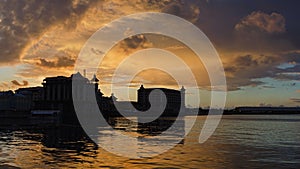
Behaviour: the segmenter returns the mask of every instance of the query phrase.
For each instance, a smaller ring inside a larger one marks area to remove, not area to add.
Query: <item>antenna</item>
[[[86,79],[86,69],[83,70],[84,76]]]

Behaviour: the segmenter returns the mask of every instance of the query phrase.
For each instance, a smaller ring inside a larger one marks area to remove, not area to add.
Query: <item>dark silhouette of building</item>
[[[30,87],[26,88],[20,88],[16,90],[15,91],[16,94],[20,94],[26,96],[29,100],[30,98],[30,110],[34,109],[35,107],[35,102],[42,100],[43,100],[44,96],[44,91],[43,87]]]
[[[243,107],[236,107],[232,112],[235,114],[285,114],[283,113],[290,114],[295,114],[300,112],[300,108],[298,107],[254,107],[247,106]]]
[[[30,97],[29,96],[18,93],[14,93],[13,91],[6,91],[4,92],[0,92],[0,117],[26,117],[30,111],[31,109],[31,105],[32,101]]]
[[[0,92],[0,104],[1,102],[0,106],[0,110],[7,110],[11,109],[12,105],[11,107],[11,100],[14,94],[12,91],[6,91],[4,92]]]
[[[114,110],[113,99],[117,99],[113,95],[109,97],[104,97],[98,86],[99,86],[99,78],[98,80],[95,74],[91,80],[90,80],[83,76],[79,73],[73,74],[69,77],[62,76],[52,77],[48,77],[43,80],[43,98],[36,103],[35,110],[60,110],[61,114],[62,121],[66,123],[73,123],[73,122],[77,123],[77,119],[73,104],[73,97],[82,102],[85,103],[89,102],[91,96],[86,93],[94,90],[96,98],[98,105],[102,112],[108,111],[110,110]],[[72,84],[72,81],[76,82]]]
[[[72,99],[72,80],[70,77],[58,76],[56,77],[48,77],[44,79],[42,84],[44,88],[44,93],[45,93],[43,101],[67,101]]]
[[[177,116],[181,108],[185,109],[185,88],[183,87],[179,90],[170,89],[164,88],[145,88],[142,84],[138,90],[138,105],[139,103],[141,109],[145,111],[146,110],[148,110],[151,106],[149,99],[150,93],[155,90],[160,90],[161,92],[154,93],[152,94],[153,100],[154,105],[159,106],[164,107],[163,102],[164,98],[166,98],[166,103],[165,110],[163,115],[166,116]]]
[[[117,110],[115,106],[117,99],[112,92],[111,97],[105,97],[99,88],[99,79],[94,75],[90,80],[83,76],[79,73],[73,74],[69,77],[64,76],[50,77],[45,78],[42,83],[43,87],[38,87],[20,88],[13,93],[12,91],[0,93],[0,110],[7,110],[32,112],[32,115],[50,115],[54,113],[59,115],[63,123],[78,123],[73,101],[76,100],[76,103],[87,105],[94,104],[91,97],[96,96],[96,102],[104,117],[111,117],[122,116]],[[177,116],[179,112],[180,108],[185,108],[185,90],[183,86],[180,90],[167,89],[165,88],[144,88],[143,85],[138,90],[138,102],[131,102],[134,107],[139,110],[146,111],[151,107],[149,99],[150,93],[154,90],[158,89],[162,92],[153,94],[153,100],[158,107],[163,107],[163,116]],[[118,102],[124,110],[131,111],[135,110],[130,110],[126,107],[122,106],[123,102]],[[164,97],[166,101],[166,105],[161,102]],[[127,101],[123,104],[127,106]]]

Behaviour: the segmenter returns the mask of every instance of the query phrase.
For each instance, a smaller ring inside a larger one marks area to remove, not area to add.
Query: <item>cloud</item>
[[[30,83],[32,81],[36,84],[40,84],[43,78],[47,77],[58,76],[69,76],[74,72],[73,68],[69,67],[58,67],[54,68],[50,67],[43,67],[39,65],[35,64],[25,64],[21,69],[20,68],[16,74],[16,76],[24,78],[28,80],[30,79]]]
[[[264,85],[264,86],[261,87],[264,88],[270,88],[268,89],[276,88],[273,86]]]
[[[282,33],[286,31],[285,24],[285,19],[281,14],[273,12],[274,13],[269,14],[259,11],[254,11],[249,15],[242,19],[239,23],[235,25],[235,29],[239,31],[245,31],[245,30],[249,31],[255,29],[266,32],[271,34],[276,33]]]
[[[250,52],[242,53],[228,53],[224,56],[222,54],[222,59],[227,79],[228,86],[228,90],[241,90],[245,87],[254,87],[258,86],[260,89],[265,88],[271,88],[272,85],[266,84],[268,83],[261,80],[268,77],[275,79],[282,79],[283,75],[279,75],[279,73],[286,73],[290,71],[294,72],[297,70],[287,69],[279,69],[278,66],[283,63],[287,62],[291,62],[296,65],[298,64],[298,51],[292,52],[286,52],[275,54],[263,54]],[[171,42],[169,38],[163,37],[157,37],[153,36],[145,35],[145,38],[152,43],[153,47],[165,47],[162,49],[168,49],[175,54],[183,59],[191,68],[194,73],[198,83],[198,85],[206,89],[210,87],[209,79],[205,77],[206,73],[206,70],[201,68],[200,64],[197,60],[193,59],[193,54],[189,52],[183,44],[174,43],[174,41]],[[108,54],[108,58],[102,62],[105,63],[105,67],[113,67],[119,63],[123,59],[125,59],[128,54],[117,52],[112,53],[114,54]],[[142,78],[144,79],[148,78],[146,83],[149,83],[149,85],[162,84],[155,79],[147,77]],[[165,78],[164,82],[166,85],[173,86],[172,79]],[[145,72],[146,75],[153,76],[153,73]],[[123,42],[123,47],[130,46]],[[139,44],[130,47],[135,47],[140,48]],[[145,41],[139,40],[137,44]],[[112,72],[107,74],[112,75]],[[289,78],[291,79],[291,77],[286,77],[286,79]],[[141,62],[148,62],[145,60]],[[160,45],[163,44],[169,44],[167,45]],[[175,46],[175,49],[171,48]],[[292,68],[296,69],[297,67]]]
[[[266,7],[261,1],[241,2],[237,1],[233,4],[224,1],[208,2],[197,0],[182,1],[164,0],[142,0],[130,1],[108,0],[95,2],[86,0],[66,1],[55,0],[51,1],[42,0],[30,1],[3,1],[0,5],[0,64],[15,63],[25,53],[32,61],[27,61],[22,57],[23,64],[32,64],[22,67],[17,74],[29,78],[62,75],[68,75],[72,70],[72,66],[83,44],[91,34],[104,24],[122,16],[138,12],[157,11],[173,14],[191,21],[204,32],[217,48],[219,53],[226,52],[232,52],[222,58],[228,80],[228,85],[231,90],[238,90],[245,86],[265,85],[256,78],[268,77],[287,80],[294,79],[299,76],[294,75],[299,69],[299,52],[286,52],[297,47],[290,44],[290,39],[300,37],[289,34],[292,29],[298,33],[298,27],[289,25],[298,23],[293,21],[295,15],[280,12],[279,7]],[[152,40],[146,35],[140,35],[127,39],[120,43],[122,48],[121,52],[117,51],[113,53],[114,57],[108,61],[108,66],[115,65],[123,53],[127,55],[131,52],[151,46]],[[277,69],[278,65],[286,62],[296,63],[294,67],[281,70]],[[197,80],[202,85],[210,85],[200,72]],[[72,54],[57,55],[58,51],[72,50]],[[104,76],[111,77],[111,71],[99,72]],[[91,48],[92,53],[101,54],[104,52]],[[279,12],[267,13],[257,10],[274,11],[274,9]],[[286,4],[279,4],[287,9]],[[34,48],[33,53],[28,48]],[[165,78],[166,82],[173,80]],[[185,53],[185,58],[190,55]],[[178,45],[178,49],[183,48]]]
[[[272,88],[274,87],[267,84],[259,79],[266,78],[271,78],[277,80],[281,80],[288,81],[293,80],[300,81],[300,58],[299,60],[300,54],[297,50],[292,52],[285,52],[272,55],[254,54],[239,55],[234,57],[229,57],[223,60],[224,62],[224,69],[226,74],[229,90],[238,90],[246,86],[255,86],[262,85],[259,87],[266,88]],[[293,63],[293,65],[285,68],[278,67],[283,63]],[[290,86],[295,86],[297,83],[291,81]]]
[[[274,13],[269,14],[259,11],[255,11],[243,18],[234,25],[234,30],[230,32],[232,32],[232,36],[226,37],[231,39],[226,39],[230,41],[231,46],[227,46],[228,49],[242,52],[248,51],[247,52],[274,53],[286,52],[297,49],[290,39],[291,38],[287,30],[284,16],[278,13],[272,12]],[[223,42],[225,45],[226,46],[225,42]]]
[[[66,0],[62,1],[58,0],[54,0],[50,1],[46,0],[35,0],[31,1],[17,0],[11,0],[7,1],[2,1],[0,4],[0,12],[1,10],[0,19],[0,64],[9,62],[10,63],[17,62],[20,58],[27,45],[29,45],[34,39],[38,39],[44,32],[53,27],[57,25],[64,27],[66,29],[72,29],[76,28],[78,21],[80,21],[83,15],[89,7],[93,3],[88,0],[84,1],[78,0],[79,1]]]
[[[56,60],[52,61],[47,60],[42,58],[40,58],[40,63],[37,64],[43,67],[53,68],[64,67],[70,67],[74,66],[75,61],[76,60],[65,56],[61,56],[63,57],[58,57]]]
[[[19,83],[17,80],[14,80],[10,82],[13,83],[11,84],[18,86],[28,86],[29,82],[25,80],[23,80],[23,84]]]
[[[283,69],[277,68],[276,71],[276,75],[278,76],[274,77],[281,80],[300,80],[299,73],[300,75],[300,52],[298,51],[291,51],[293,52],[289,52],[281,54],[281,63],[292,63],[293,66]]]
[[[241,56],[240,56],[235,59],[235,63],[239,66],[256,66],[258,63],[258,61],[254,59],[251,55],[247,54],[249,55]]]
[[[228,90],[238,90],[242,88],[240,87],[250,86],[254,86],[263,85],[264,83],[256,79],[267,77],[273,77],[277,74],[273,72],[276,70],[276,64],[277,66],[280,62],[280,58],[279,60],[277,56],[271,56],[247,54],[248,55],[235,56],[237,57],[229,58],[224,64],[224,69],[226,74],[228,86]]]
[[[0,85],[0,89],[3,90],[4,89],[5,91],[8,87],[9,89],[9,87],[8,83],[4,82],[1,82]]]
[[[24,62],[37,65],[41,67],[48,68],[62,68],[73,67],[75,63],[76,59],[76,57],[74,51],[66,50],[58,50],[54,49],[43,53],[38,53],[31,56],[33,58],[24,59]],[[39,55],[46,55],[43,57],[39,57]]]
[[[139,34],[141,35],[130,36],[132,37],[127,38],[120,42],[120,48],[124,50],[127,53],[132,51],[130,50],[142,49],[147,48],[152,46],[152,43],[148,41],[148,40],[145,35]]]
[[[300,98],[290,98],[290,101],[297,103],[300,103]]]
[[[285,81],[290,80],[295,80],[300,81],[300,76],[299,78],[300,72],[281,72],[277,73],[277,74],[276,78],[282,80],[287,80]]]
[[[94,48],[91,48],[91,52],[97,55],[101,55],[105,53],[104,52]]]
[[[165,6],[162,10],[162,12],[172,14],[183,18],[190,21],[190,22],[194,23],[199,19],[200,13],[199,2],[194,0],[186,1],[180,0],[182,1],[174,1],[171,3]]]
[[[261,103],[260,102],[259,107],[272,107],[272,104]]]
[[[285,58],[286,62],[289,63],[293,63],[295,65],[300,65],[300,51],[289,51],[291,52],[287,52],[281,55],[283,56],[281,57]]]

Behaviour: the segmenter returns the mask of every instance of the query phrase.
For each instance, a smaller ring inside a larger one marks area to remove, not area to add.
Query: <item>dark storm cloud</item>
[[[224,69],[227,75],[227,79],[229,90],[237,90],[244,86],[252,86],[263,85],[264,83],[258,80],[258,79],[267,77],[280,80],[300,80],[300,53],[296,52],[287,52],[289,53],[284,53],[272,56],[264,55],[258,55],[254,56],[249,54],[236,57],[225,65]],[[287,63],[294,65],[286,68],[278,68],[282,63]]]
[[[258,76],[256,77],[258,77],[262,76],[271,75],[271,74],[281,62],[281,59],[277,56],[264,56],[266,55],[254,56],[249,54],[247,55],[237,56],[227,64],[225,64],[225,70],[230,73],[236,73],[248,75],[250,77]],[[254,73],[250,71],[257,71],[262,73],[256,73],[252,74]],[[263,68],[266,71],[262,71]]]
[[[277,76],[274,78],[281,80],[287,80],[285,81],[289,80],[293,80],[300,81],[300,71],[299,73],[300,67],[297,67],[298,71],[299,72],[288,72],[286,71],[277,73]]]
[[[296,51],[291,51],[293,52],[289,52],[282,55],[283,59],[284,57],[287,62],[292,62],[296,64],[300,64],[300,52]]]
[[[275,77],[276,75],[277,67],[280,63],[280,59],[276,56],[266,56],[262,55],[258,56],[254,56],[249,54],[250,55],[246,55],[238,56],[236,57],[227,64],[225,64],[225,69],[224,67],[225,72],[227,75],[227,80],[229,89],[227,90],[238,90],[242,88],[240,87],[247,86],[252,86],[254,87],[259,85],[263,85],[264,83],[256,79],[267,77]]]
[[[202,1],[199,1],[199,5],[200,13],[199,18],[195,24],[203,31],[214,44],[218,48],[230,50],[245,51],[257,51],[257,49],[263,51],[270,50],[280,51],[280,52],[292,49],[296,49],[300,47],[300,32],[298,31],[300,28],[300,22],[297,21],[297,17],[300,13],[297,6],[299,6],[300,2],[288,0],[283,2],[278,0],[260,1],[261,0],[244,1],[232,0],[228,1],[218,0],[211,0],[206,3]],[[240,28],[238,30],[234,28]]]
[[[50,27],[58,24],[63,26],[67,29],[73,29],[76,27],[78,20],[80,20],[82,16],[91,4],[88,0],[84,1],[60,0],[34,0],[30,1],[20,0],[9,0],[7,1],[1,1],[0,6],[0,63],[17,61],[27,44],[31,42],[31,39],[37,38]]]
[[[288,52],[290,53],[286,53],[281,56],[282,58],[282,62],[284,63],[288,63],[292,65],[294,65],[293,66],[283,69],[278,69],[277,67],[277,73],[275,78],[282,80],[300,80],[300,53],[298,52]]]
[[[227,82],[227,90],[230,91],[242,90],[243,87],[251,86],[252,87],[256,87],[260,85],[263,85],[264,83],[258,80],[253,80],[249,78],[233,77],[235,78],[229,77],[228,76],[226,80]]]
[[[300,64],[297,65],[291,68],[285,69],[286,72],[297,73],[298,73],[298,76],[300,75]],[[299,78],[300,77],[298,77],[298,78]]]
[[[230,73],[235,73],[238,69],[236,67],[232,66],[226,66],[228,67],[224,67],[224,71]]]
[[[28,82],[29,81],[23,80],[23,84],[22,84],[16,80],[14,80],[10,82],[13,83],[11,84],[18,86],[26,86],[30,83]]]

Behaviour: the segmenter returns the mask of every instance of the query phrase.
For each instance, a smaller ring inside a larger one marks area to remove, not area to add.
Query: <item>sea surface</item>
[[[204,143],[198,143],[199,135],[206,116],[197,117],[196,122],[192,129],[182,141],[170,150],[156,156],[137,159],[124,157],[113,154],[96,145],[79,127],[72,126],[48,127],[32,126],[33,122],[29,119],[0,119],[0,168],[217,168],[300,168],[300,115],[225,115],[222,119],[213,135]],[[135,133],[142,137],[151,137],[152,133],[160,134],[153,127],[141,126],[139,128],[131,123],[125,123],[123,118],[114,119],[116,129],[122,132],[130,135]],[[189,125],[194,117],[185,117],[180,119],[183,128]],[[109,142],[112,136],[108,134],[102,136],[101,140]],[[126,149],[127,144],[122,141],[113,143],[119,146],[123,146]],[[157,147],[162,146],[157,141]],[[179,133],[185,129],[179,129]],[[171,134],[169,139],[173,139]]]

